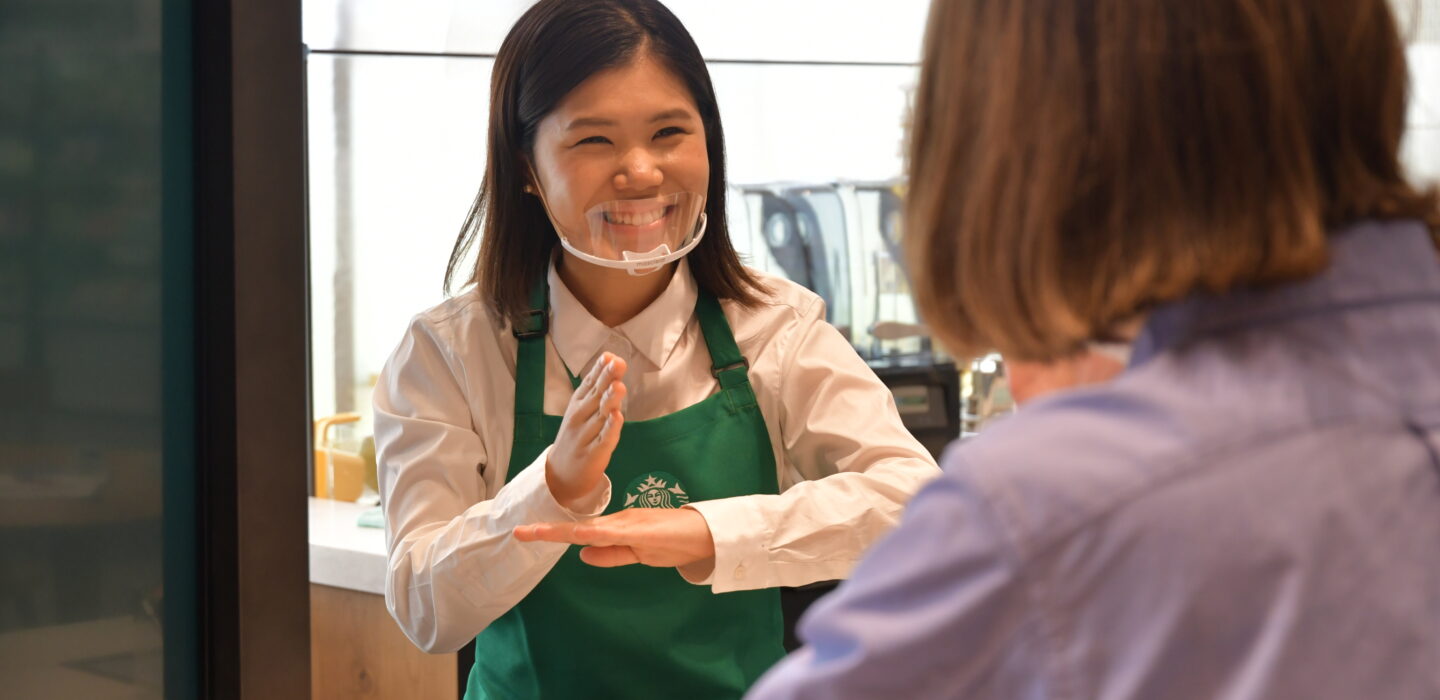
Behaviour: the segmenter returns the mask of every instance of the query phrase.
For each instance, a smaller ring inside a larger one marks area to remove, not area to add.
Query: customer
[[[935,0],[913,124],[906,247],[921,313],[949,347],[962,353],[990,347],[1020,361],[1049,362],[1136,329],[1129,367],[1112,381],[1044,397],[945,457],[946,476],[914,498],[899,529],[870,552],[850,581],[812,610],[800,627],[807,646],[774,668],[754,689],[754,698],[1440,698],[1440,269],[1436,195],[1406,184],[1397,157],[1406,115],[1406,57],[1386,0]]]

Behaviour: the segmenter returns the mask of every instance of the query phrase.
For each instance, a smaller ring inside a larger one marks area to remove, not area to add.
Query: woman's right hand
[[[619,408],[627,390],[621,380],[626,370],[625,361],[608,351],[595,364],[572,395],[546,463],[546,480],[551,493],[561,505],[572,510],[585,497],[593,492],[604,473],[619,438],[624,419]]]

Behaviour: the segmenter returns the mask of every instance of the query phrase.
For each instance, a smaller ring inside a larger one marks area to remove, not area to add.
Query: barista
[[[713,87],[697,47],[675,17],[655,0],[542,0],[525,13],[504,41],[494,66],[486,177],[452,257],[450,275],[477,238],[480,254],[465,291],[416,317],[384,369],[375,396],[377,447],[389,552],[386,603],[408,637],[425,651],[451,651],[475,637],[477,649],[466,698],[599,697],[736,697],[783,653],[778,588],[845,577],[864,549],[892,527],[910,496],[939,472],[928,452],[904,430],[889,392],[825,318],[822,300],[799,286],[741,266],[726,232],[723,138]]]

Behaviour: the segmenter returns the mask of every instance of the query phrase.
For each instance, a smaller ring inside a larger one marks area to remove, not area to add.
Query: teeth
[[[622,213],[618,212],[610,212],[605,214],[605,218],[612,224],[635,226],[642,226],[655,222],[664,216],[665,208],[661,207],[647,211]]]

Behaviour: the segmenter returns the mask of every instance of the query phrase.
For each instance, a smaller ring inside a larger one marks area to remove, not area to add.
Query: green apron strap
[[[543,415],[545,356],[545,338],[548,331],[548,282],[543,276],[532,293],[530,308],[524,322],[513,330],[518,343],[516,377],[515,410],[516,421],[515,436],[530,438],[540,434],[540,420]],[[726,397],[726,404],[733,410],[755,405],[756,399],[748,378],[748,363],[741,353],[719,303],[711,294],[702,291],[697,297],[696,312],[712,361],[712,371]],[[566,365],[565,369],[573,387],[579,387],[580,381]]]
[[[748,362],[740,352],[728,322],[717,299],[712,295],[702,290],[697,299],[696,311],[703,335],[712,360],[712,373],[717,379],[725,396],[725,403],[732,411],[755,405],[756,397],[748,379]]]
[[[518,345],[517,354],[515,396],[515,439],[543,437],[542,423],[544,398],[545,340],[548,330],[548,281],[543,275],[532,292],[530,308],[522,322],[512,330]]]

